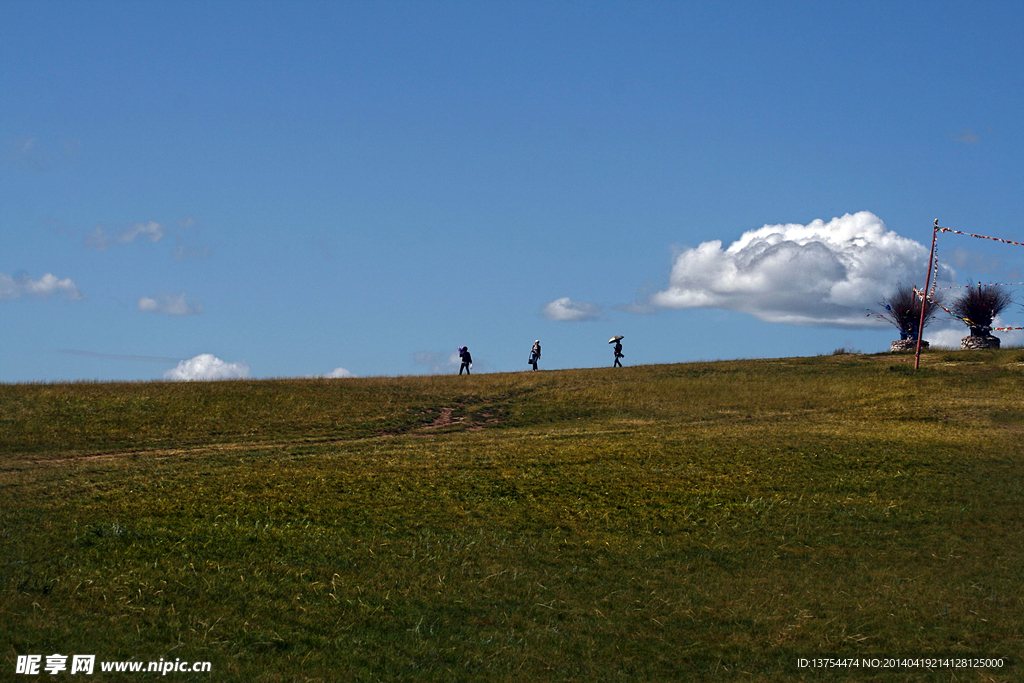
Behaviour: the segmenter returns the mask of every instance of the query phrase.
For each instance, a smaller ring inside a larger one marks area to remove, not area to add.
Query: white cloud
[[[996,273],[1003,269],[1003,258],[999,256],[987,256],[958,245],[952,252],[943,251],[943,259],[949,262],[954,268],[966,271],[970,274],[985,273]]]
[[[30,297],[47,299],[58,295],[70,300],[81,300],[83,296],[73,281],[69,278],[60,279],[48,272],[38,280],[33,280],[26,276],[16,279],[0,272],[0,300],[13,300],[25,295]]]
[[[312,379],[321,379],[326,378],[330,379],[335,378],[355,378],[358,376],[343,367],[339,367],[326,374],[304,375],[303,378]]]
[[[0,273],[0,300],[11,300],[21,296],[21,288],[15,280],[6,274]]]
[[[658,309],[648,301],[638,301],[628,304],[617,305],[613,308],[618,311],[640,315],[653,315],[658,313]]]
[[[92,233],[86,238],[86,245],[99,250],[104,250],[114,245],[134,242],[138,237],[143,237],[154,243],[160,241],[165,233],[164,226],[154,221],[149,221],[145,223],[136,222],[120,233],[112,235],[108,234],[101,226],[96,226]]]
[[[37,137],[22,137],[6,141],[6,150],[4,156],[19,169],[44,170],[49,166],[49,157],[38,143]]]
[[[189,216],[188,218],[178,221],[178,227],[174,234],[177,244],[174,251],[174,257],[179,260],[190,259],[204,259],[208,257],[210,252],[209,247],[199,242],[200,227],[199,223],[195,217]]]
[[[933,347],[954,348],[959,349],[961,340],[969,332],[963,324],[956,327],[943,327],[931,326],[925,329],[923,337]]]
[[[208,257],[210,252],[209,247],[205,246],[194,247],[182,245],[178,245],[174,251],[174,257],[179,260],[192,259],[204,259]]]
[[[668,288],[651,296],[651,304],[663,308],[690,308],[711,307],[746,312],[764,321],[796,324],[856,327],[879,325],[879,320],[864,314],[900,281],[922,285],[927,271],[928,248],[887,229],[881,219],[866,210],[828,221],[816,220],[806,226],[797,224],[769,225],[745,233],[724,250],[721,241],[710,241],[682,251],[675,259]],[[955,272],[942,265],[940,274],[943,281],[955,281]]]
[[[953,139],[964,144],[977,144],[981,138],[970,129],[963,129],[960,133],[951,135]]]
[[[154,221],[150,221],[144,224],[137,222],[126,231],[119,236],[120,241],[125,242],[129,242],[134,241],[136,237],[144,236],[152,242],[158,242],[164,235],[164,227]]]
[[[449,353],[447,352],[434,352],[424,351],[414,353],[413,359],[415,364],[427,366],[431,374],[440,374],[450,372],[458,369],[462,363],[457,351]]]
[[[1002,347],[1011,346],[1024,346],[1024,331],[1020,330],[1014,330],[1012,331],[994,331],[993,334],[1000,338]],[[1019,322],[1014,326],[1021,326]],[[1001,326],[997,322],[997,326]]]
[[[164,313],[169,315],[182,316],[201,314],[204,309],[200,303],[186,299],[185,294],[171,294],[163,293],[156,298],[142,297],[137,300],[137,309],[144,312]]]
[[[41,143],[37,137],[21,137],[5,141],[3,155],[6,159],[21,170],[47,171],[55,164],[51,162],[74,162],[78,157],[81,151],[82,145],[81,141],[75,138],[66,138],[61,146],[63,150],[52,155],[46,145]]]
[[[542,310],[543,316],[552,321],[569,322],[580,322],[600,319],[603,315],[601,307],[592,303],[572,301],[569,297],[561,297],[545,305]]]
[[[228,363],[210,354],[200,354],[188,360],[180,361],[176,367],[166,371],[163,376],[166,380],[185,381],[198,381],[248,378],[250,370],[249,366],[244,362]]]

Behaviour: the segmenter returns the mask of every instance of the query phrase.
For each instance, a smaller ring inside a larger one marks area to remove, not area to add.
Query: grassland
[[[1024,678],[1024,351],[927,353],[917,373],[908,356],[856,355],[530,373],[438,377],[176,383],[0,385],[0,679],[31,680],[14,674],[17,654],[96,654],[98,660],[209,660],[212,674],[168,673],[175,681],[1012,681]],[[806,669],[797,658],[930,655],[1009,657],[1003,669]],[[153,680],[157,674],[97,674],[95,680]]]

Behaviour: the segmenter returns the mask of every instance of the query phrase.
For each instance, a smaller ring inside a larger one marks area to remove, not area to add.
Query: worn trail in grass
[[[3,666],[12,673],[17,654],[92,653],[103,659],[211,661],[214,674],[171,674],[177,680],[277,681],[978,680],[1020,680],[1024,570],[1024,352],[930,354],[919,374],[908,370],[907,357],[847,356],[464,377],[236,382],[206,384],[0,385],[0,599]],[[1003,670],[814,672],[796,668],[797,657],[930,654],[999,655],[1014,659]]]

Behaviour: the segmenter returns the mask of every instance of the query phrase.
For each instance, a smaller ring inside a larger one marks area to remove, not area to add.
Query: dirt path
[[[299,446],[342,445],[367,441],[396,438],[404,436],[423,437],[433,436],[442,430],[461,426],[463,431],[478,431],[500,423],[499,419],[489,413],[482,413],[485,422],[476,422],[461,416],[454,416],[455,409],[447,406],[437,407],[438,415],[431,423],[396,432],[385,432],[374,435],[341,439],[333,438],[300,438],[288,441],[244,441],[225,443],[213,443],[173,448],[144,448],[106,452],[85,452],[80,455],[74,455],[49,458],[45,457],[21,459],[17,462],[44,465],[142,456],[153,457],[172,457],[214,452],[232,452],[250,450],[276,450]],[[0,468],[0,474],[15,469],[8,467]]]

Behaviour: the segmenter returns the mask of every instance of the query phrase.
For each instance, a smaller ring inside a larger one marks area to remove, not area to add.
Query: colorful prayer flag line
[[[959,286],[955,286],[932,288],[934,289],[941,290],[958,289],[978,286],[982,287],[1001,286],[1015,286],[1024,285],[1024,282],[1018,282],[1014,283],[989,283],[985,284],[979,283],[977,285],[973,284]]]
[[[986,239],[1000,242],[1020,246],[1024,246],[1024,243],[1000,238],[975,234],[959,231],[951,228],[939,227],[938,230],[942,232],[949,232],[961,235],[982,239]]]

